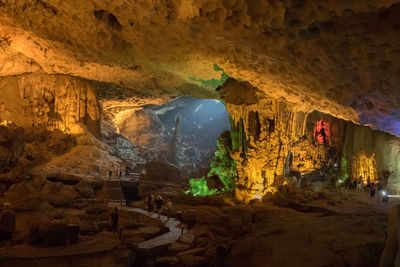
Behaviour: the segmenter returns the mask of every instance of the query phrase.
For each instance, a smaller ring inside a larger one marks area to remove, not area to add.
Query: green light
[[[210,87],[214,89],[224,84],[225,82],[229,77],[224,71],[222,68],[221,68],[216,64],[214,64],[214,70],[218,72],[221,71],[222,71],[222,73],[220,79],[212,79],[210,80],[198,79],[194,77],[190,77],[189,79],[193,81],[200,82],[203,86],[208,87]]]
[[[184,192],[187,194],[191,193],[195,196],[200,196],[213,195],[217,193],[217,189],[214,189],[210,190],[207,185],[207,181],[205,180],[204,176],[198,179],[193,178],[189,180],[190,188],[190,189]]]

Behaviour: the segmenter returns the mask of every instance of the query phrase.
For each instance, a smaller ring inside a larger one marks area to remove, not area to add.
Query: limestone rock
[[[40,202],[47,202],[55,206],[66,206],[72,204],[76,199],[78,195],[76,191],[72,187],[64,185],[60,183],[55,183],[44,180],[44,179],[37,178],[32,181],[26,181],[13,185],[5,192],[4,197],[4,201],[10,202],[16,210],[35,210],[40,208]]]
[[[180,262],[185,266],[198,267],[205,266],[206,262],[206,258],[201,256],[187,255],[184,255],[180,256]]]
[[[120,133],[131,141],[133,144],[141,146],[147,146],[151,143],[157,142],[161,135],[162,127],[163,127],[159,119],[153,111],[146,109],[134,111],[131,116],[126,119],[120,127]]]
[[[0,173],[4,172],[9,170],[17,164],[20,156],[24,153],[24,129],[11,124],[7,126],[0,125]]]
[[[47,182],[47,184],[46,182],[41,190],[41,194],[40,194],[43,199],[47,201],[51,204],[57,207],[69,205],[76,200],[78,195],[76,191],[71,187],[63,185],[59,183],[57,183]]]
[[[128,240],[134,239],[141,238],[146,240],[154,237],[160,234],[160,228],[153,226],[149,226],[145,227],[141,227],[137,229],[125,229],[124,232],[124,237]]]
[[[160,257],[162,258],[157,258],[154,263],[154,266],[157,267],[163,267],[178,266],[179,260],[177,257]]]
[[[196,248],[187,250],[182,252],[179,252],[177,255],[177,257],[180,257],[184,255],[198,255],[196,256],[204,255],[204,252],[206,248],[204,247],[199,247],[201,248]]]
[[[178,241],[174,241],[168,248],[168,253],[173,254],[180,253],[178,252],[184,251],[190,248],[190,245],[186,243]]]
[[[195,236],[194,235],[189,233],[186,233],[182,235],[179,239],[179,241],[185,243],[189,245],[192,245],[193,244],[195,240]]]
[[[29,243],[33,245],[43,245],[51,247],[60,246],[66,246],[68,239],[68,234],[69,230],[68,226],[61,222],[55,222],[53,223],[49,223],[31,224],[30,230]]]
[[[9,77],[0,81],[0,92],[4,96],[0,104],[4,111],[0,115],[0,120],[7,120],[15,122],[18,126],[29,127],[43,125],[50,129],[58,129],[64,132],[68,132],[77,124],[83,121],[86,126],[95,136],[100,137],[100,116],[96,96],[91,86],[88,82],[81,79],[68,76],[59,75],[37,74],[27,74],[22,76]]]
[[[146,176],[145,174],[144,179],[152,181],[165,182],[178,182],[182,181],[182,179],[180,171],[175,167],[169,164],[157,161],[152,162],[146,163],[145,167],[146,171]]]

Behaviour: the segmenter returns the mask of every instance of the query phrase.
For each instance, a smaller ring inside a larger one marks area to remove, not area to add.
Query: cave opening
[[[191,178],[207,176],[210,171],[210,162],[218,148],[217,141],[223,132],[230,130],[229,116],[224,105],[221,101],[213,99],[203,99],[192,97],[179,97],[161,105],[146,105],[135,111],[121,123],[120,134],[132,142],[136,152],[133,158],[127,172],[134,175],[138,173],[146,179],[162,183],[185,183]],[[128,200],[139,200],[143,193],[133,188],[133,184],[124,182],[123,189],[125,196]]]

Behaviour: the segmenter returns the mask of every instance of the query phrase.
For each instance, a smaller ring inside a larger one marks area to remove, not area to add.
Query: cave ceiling
[[[77,76],[97,82],[103,90],[101,96],[122,99],[133,95],[156,99],[188,95],[200,97],[217,97],[213,85],[218,84],[223,72],[236,79],[248,81],[268,96],[283,98],[295,104],[296,108],[308,111],[317,110],[394,133],[400,134],[400,63],[400,1],[388,0],[223,0],[208,1],[200,0],[88,0],[84,1],[60,0],[0,0],[0,76],[39,72]]]

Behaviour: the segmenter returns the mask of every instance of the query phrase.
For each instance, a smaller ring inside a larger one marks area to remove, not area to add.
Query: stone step
[[[113,190],[112,189],[108,189],[108,198],[111,199],[125,199],[121,191],[122,190],[117,189]]]

